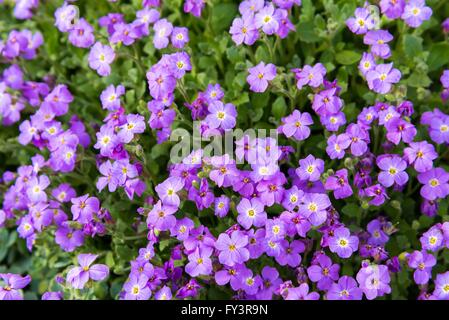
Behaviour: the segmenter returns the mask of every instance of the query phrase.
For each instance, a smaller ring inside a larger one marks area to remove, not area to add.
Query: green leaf
[[[351,65],[356,63],[360,61],[361,57],[361,54],[357,52],[349,50],[345,50],[336,54],[336,58],[335,56],[337,62],[343,65]]]
[[[360,206],[356,204],[352,203],[345,205],[342,209],[342,211],[346,216],[351,217],[356,217],[360,215],[362,211]]]
[[[218,33],[228,29],[237,12],[237,5],[230,3],[221,3],[212,7],[212,14],[211,21],[212,27],[216,33]]]
[[[423,39],[414,35],[406,34],[404,37],[404,50],[407,56],[411,58],[412,58],[419,54],[423,50],[422,43]]]
[[[306,22],[300,22],[297,26],[297,30],[300,40],[307,43],[313,43],[318,42],[321,40],[316,33],[314,23],[309,21],[304,21]]]
[[[272,106],[272,115],[277,119],[281,119],[286,114],[287,106],[284,97],[280,96],[274,102]]]
[[[449,43],[443,42],[441,43],[437,43],[433,44],[430,50],[430,53],[427,62],[429,69],[429,71],[434,71],[438,69],[449,62]]]

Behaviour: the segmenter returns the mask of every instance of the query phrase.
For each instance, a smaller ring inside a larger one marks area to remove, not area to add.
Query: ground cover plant
[[[396,299],[449,300],[449,18],[449,3],[445,0],[272,0],[130,0],[88,1],[0,0],[0,299],[128,299],[242,299],[331,300]]]

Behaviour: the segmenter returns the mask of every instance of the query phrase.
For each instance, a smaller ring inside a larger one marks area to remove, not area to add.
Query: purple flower
[[[100,203],[97,197],[91,197],[87,194],[73,199],[71,199],[72,206],[71,207],[71,211],[73,215],[73,219],[83,224],[89,223],[93,218],[94,214],[98,212],[100,208]]]
[[[354,13],[354,17],[350,17],[346,22],[346,24],[351,31],[352,32],[356,34],[364,34],[369,30],[373,29],[375,26],[375,22],[370,12],[367,8],[357,8]]]
[[[262,278],[262,287],[260,291],[256,294],[257,299],[262,300],[271,300],[273,296],[273,292],[274,294],[280,285],[281,285],[282,281],[279,277],[279,273],[276,268],[265,266],[262,270],[261,274]]]
[[[77,230],[70,228],[67,224],[63,224],[58,227],[55,233],[55,241],[64,251],[69,252],[73,251],[84,243],[84,235],[81,230]]]
[[[390,275],[387,266],[383,265],[367,265],[369,266],[362,267],[357,274],[356,278],[361,290],[362,290],[368,300],[372,300],[378,296],[382,296],[391,292],[391,287],[389,286],[390,280]]]
[[[438,156],[433,145],[425,141],[419,142],[411,142],[408,147],[404,149],[404,156],[407,161],[410,165],[412,164],[417,172],[422,173],[430,170],[433,166],[433,162]]]
[[[346,134],[342,134],[338,135],[338,136],[334,134],[328,138],[327,143],[326,152],[331,159],[341,159],[345,156],[345,152],[344,150],[348,148],[350,146],[351,142],[351,141],[350,137]]]
[[[3,280],[4,284],[3,286],[0,286],[0,300],[23,300],[23,296],[20,290],[27,286],[31,281],[31,276],[27,275],[28,276],[23,277],[19,275],[10,273],[0,273],[0,278]]]
[[[56,292],[45,292],[42,296],[41,300],[63,300],[64,297],[63,292],[59,291],[54,291]]]
[[[236,45],[240,45],[243,43],[247,45],[251,45],[255,43],[255,42],[259,37],[259,32],[255,25],[253,16],[248,16],[244,18],[236,18],[234,19],[229,31],[232,37],[232,39]]]
[[[111,70],[110,64],[114,61],[115,57],[114,50],[110,46],[101,44],[100,42],[96,42],[90,50],[88,58],[89,67],[97,71],[100,76],[107,76],[110,74]]]
[[[361,300],[363,294],[362,290],[358,287],[357,283],[352,277],[348,276],[342,276],[338,281],[338,283],[333,283],[327,292],[326,296],[328,300]]]
[[[406,4],[403,12],[401,17],[410,27],[415,28],[419,27],[425,20],[429,20],[432,15],[432,9],[426,5],[425,0],[409,0]]]
[[[144,123],[145,118],[143,116],[136,114],[130,114],[126,116],[126,121],[123,125],[119,126],[120,130],[117,135],[118,139],[123,143],[127,143],[131,142],[134,137],[134,134],[139,134],[144,132],[145,130],[145,121]]]
[[[397,69],[393,69],[393,62],[388,64],[380,64],[366,74],[366,80],[367,78],[369,88],[375,92],[381,94],[385,94],[391,91],[392,85],[399,82],[401,78],[401,72]]]
[[[375,68],[376,64],[375,58],[374,57],[371,53],[365,52],[364,52],[362,56],[362,58],[359,63],[358,68],[362,74],[362,75],[366,77],[367,73]]]
[[[73,288],[78,289],[83,289],[86,283],[91,279],[94,281],[101,281],[105,279],[109,274],[109,269],[106,265],[102,264],[97,264],[91,265],[96,259],[99,255],[89,254],[79,254],[77,258],[78,262],[80,266],[71,268],[67,275],[67,281]]]
[[[101,101],[103,109],[106,109],[111,111],[115,111],[119,109],[120,107],[120,97],[125,94],[125,90],[124,86],[120,85],[119,84],[116,88],[115,86],[111,84],[104,90],[102,92],[100,96]]]
[[[429,134],[432,140],[438,144],[446,143],[447,145],[449,142],[449,116],[445,115],[440,117],[435,117],[433,118],[431,124],[430,122]]]
[[[405,143],[411,143],[416,135],[417,131],[414,125],[404,120],[399,117],[396,117],[387,122],[386,126],[387,132],[386,136],[388,140],[392,142],[397,146],[401,140]]]
[[[248,69],[249,73],[248,78],[247,76],[247,81],[250,86],[250,90],[257,92],[265,92],[268,86],[269,81],[273,80],[276,76],[276,66],[270,63],[266,65],[264,62],[260,62],[259,64],[255,66]]]
[[[215,244],[215,248],[220,251],[218,258],[221,263],[231,267],[237,264],[241,264],[245,262],[249,259],[249,252],[246,248],[248,241],[248,237],[239,231],[235,231],[230,236],[225,233],[220,234]]]
[[[405,4],[405,0],[394,0],[396,1],[388,0],[380,0],[380,5],[382,13],[386,15],[389,19],[395,19],[400,18],[404,10]]]
[[[376,219],[367,224],[367,230],[371,236],[368,240],[368,243],[374,245],[383,245],[388,242],[389,238],[387,234],[385,233],[384,228],[384,224],[378,219]]]
[[[78,16],[78,8],[65,2],[63,5],[56,10],[54,15],[55,17],[55,26],[62,32],[67,32],[73,29],[73,27],[75,20]]]
[[[228,187],[232,185],[238,176],[238,169],[236,168],[235,161],[230,158],[228,154],[223,155],[225,156],[215,156],[211,158],[210,162],[213,168],[209,174],[209,178],[216,183],[218,187]]]
[[[276,33],[279,27],[279,22],[275,19],[274,14],[275,9],[272,3],[270,3],[256,13],[254,17],[254,21],[256,28],[261,29],[265,34],[270,35]]]
[[[297,87],[300,91],[305,85],[309,85],[313,88],[317,88],[322,84],[327,71],[323,64],[318,63],[313,66],[306,65],[301,69],[295,69],[291,70],[295,73],[295,77],[297,80]]]
[[[264,226],[267,218],[267,214],[264,210],[264,206],[261,201],[255,198],[249,199],[243,198],[237,206],[236,208],[239,214],[237,220],[245,229],[249,229],[253,225],[257,227],[261,227]]]
[[[435,288],[433,294],[436,297],[441,300],[449,300],[449,271],[444,273],[436,275],[435,284]]]
[[[375,197],[371,200],[370,200],[369,204],[377,206],[379,206],[384,203],[386,198],[388,198],[388,197],[385,191],[385,188],[379,184],[377,184],[367,188],[364,190],[365,192],[368,197]]]
[[[438,225],[435,225],[422,235],[420,239],[421,245],[423,250],[429,250],[434,252],[439,250],[442,246],[444,243],[444,235],[442,231]]]
[[[234,105],[230,103],[224,104],[220,101],[215,101],[210,104],[208,109],[210,114],[207,116],[206,120],[209,125],[211,129],[221,128],[225,130],[229,130],[235,127],[236,123],[236,119],[237,113],[236,109]]]
[[[310,193],[305,193],[302,203],[299,207],[299,213],[309,219],[310,223],[314,226],[318,226],[325,222],[327,218],[327,214],[326,210],[331,204],[330,200],[326,194]]]
[[[155,34],[153,38],[153,43],[156,49],[162,49],[168,46],[169,41],[169,37],[171,34],[173,30],[173,25],[166,19],[161,19],[156,22],[153,27]]]
[[[359,242],[358,236],[351,236],[349,229],[344,227],[340,227],[335,229],[333,235],[328,239],[329,247],[330,251],[337,254],[341,258],[349,258],[353,252],[357,251]]]
[[[226,196],[222,195],[222,196],[216,198],[215,201],[214,209],[215,209],[214,213],[217,217],[221,218],[225,217],[228,213],[230,206],[230,199]]]
[[[164,231],[171,229],[176,223],[176,219],[174,216],[177,210],[177,207],[167,205],[163,205],[161,201],[158,201],[154,206],[152,210],[148,213],[147,224],[152,226],[157,229]]]
[[[165,286],[160,289],[160,290],[156,292],[154,296],[155,300],[171,300],[172,298],[172,293],[170,288],[166,286]]]
[[[170,177],[162,183],[156,186],[155,190],[158,194],[159,197],[162,201],[164,205],[174,206],[175,207],[179,207],[180,199],[177,193],[184,187],[184,182],[181,178],[177,177]]]
[[[309,126],[313,124],[312,116],[307,112],[302,113],[298,110],[294,110],[292,114],[282,119],[282,125],[277,129],[280,131],[288,138],[293,137],[297,140],[300,141],[307,139],[310,135],[310,130]]]
[[[368,31],[364,37],[364,44],[371,46],[371,51],[374,55],[383,59],[388,59],[391,55],[390,47],[387,43],[393,40],[393,36],[389,32],[385,30],[375,30],[371,31]]]
[[[320,177],[324,170],[324,161],[320,159],[315,159],[314,155],[310,155],[303,159],[299,160],[299,168],[296,169],[296,173],[301,180],[306,181],[319,181]]]
[[[309,278],[312,282],[317,282],[317,286],[319,290],[327,290],[330,288],[334,281],[337,281],[339,277],[340,266],[337,264],[333,264],[331,259],[327,256],[323,254],[319,254],[317,259],[313,263],[313,265],[308,268],[307,271]]]
[[[42,175],[38,177],[33,177],[28,183],[28,187],[26,191],[26,193],[30,201],[35,203],[40,202],[46,202],[47,200],[47,196],[45,192],[45,189],[50,185],[50,181],[48,177],[46,175]]]
[[[404,171],[407,167],[407,163],[403,159],[396,155],[386,155],[377,158],[377,163],[378,167],[382,170],[379,174],[378,179],[381,184],[387,188],[391,186],[395,183],[399,186],[402,186],[406,184],[409,178],[407,173]]]
[[[346,134],[341,136],[343,137],[342,144],[344,146],[350,144],[351,153],[355,156],[360,156],[364,154],[368,149],[369,135],[360,125],[356,124],[350,124],[346,130]]]
[[[141,274],[137,275],[133,273],[128,280],[124,283],[123,289],[125,293],[123,297],[124,300],[148,300],[151,296],[151,290],[147,285],[149,278],[145,274]]]
[[[174,27],[171,36],[171,42],[173,46],[174,47],[180,49],[182,48],[189,42],[188,29],[184,27]]]
[[[423,186],[420,191],[422,197],[428,200],[434,200],[440,198],[444,198],[449,195],[449,174],[443,168],[437,167],[439,168],[433,168],[428,171],[418,174],[418,180]]]
[[[325,185],[324,185],[327,190],[333,190],[334,192],[334,197],[337,199],[343,199],[349,197],[353,194],[353,191],[351,187],[348,182],[348,174],[347,169],[340,169],[334,174],[336,175],[331,176],[326,180]]]
[[[432,276],[431,272],[432,268],[436,263],[435,257],[431,254],[424,252],[416,251],[416,250],[407,256],[407,263],[410,268],[416,269],[413,276],[416,284],[421,285],[428,283]]]
[[[80,18],[73,26],[70,30],[68,38],[71,44],[77,47],[82,48],[88,48],[93,45],[95,41],[95,37],[93,32],[93,28],[84,18]]]
[[[41,108],[46,104],[48,104],[53,112],[57,116],[65,115],[68,111],[69,105],[74,99],[72,95],[68,89],[66,85],[58,85],[45,97],[45,101],[42,105]]]
[[[210,257],[212,253],[212,248],[204,246],[200,249],[198,248],[192,253],[188,255],[189,263],[185,267],[185,272],[191,276],[196,277],[200,275],[207,275],[211,274],[212,270],[212,263]]]
[[[309,285],[306,283],[302,283],[299,287],[293,288],[289,288],[287,292],[287,294],[284,299],[287,300],[319,300],[320,295],[316,292],[310,292],[309,294]]]

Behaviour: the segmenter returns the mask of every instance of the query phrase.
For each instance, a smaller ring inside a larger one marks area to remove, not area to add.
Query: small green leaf
[[[341,64],[344,65],[351,65],[356,63],[360,61],[361,57],[361,54],[357,52],[348,50],[344,50],[336,54],[336,61]]]

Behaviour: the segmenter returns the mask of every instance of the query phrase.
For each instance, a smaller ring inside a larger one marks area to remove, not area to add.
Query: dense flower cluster
[[[423,50],[423,39],[407,34],[410,27],[424,33],[435,12],[422,0],[383,0],[351,8],[338,24],[329,17],[324,50],[315,47],[315,53],[333,49],[333,38],[339,31],[354,42],[360,41],[363,52],[353,53],[340,42],[335,62],[325,51],[320,58],[308,56],[301,60],[294,51],[316,44],[304,30],[311,21],[295,23],[303,9],[314,15],[313,1],[287,0],[245,0],[235,5],[233,16],[223,22],[210,4],[200,0],[185,0],[182,13],[168,14],[170,7],[157,0],[142,0],[138,8],[112,1],[106,5],[108,12],[95,17],[78,2],[66,0],[52,9],[53,34],[73,50],[74,61],[52,59],[52,68],[38,73],[41,50],[51,50],[49,31],[10,30],[0,39],[0,124],[13,134],[12,139],[0,129],[0,153],[10,152],[21,156],[0,167],[0,247],[44,260],[56,271],[40,294],[43,300],[112,298],[128,300],[206,298],[313,300],[356,300],[386,297],[398,298],[400,285],[416,285],[420,294],[404,298],[449,300],[449,275],[446,255],[439,252],[449,249],[449,217],[447,213],[449,190],[448,148],[449,144],[449,70],[440,70],[449,60],[438,55],[428,60],[437,76],[432,100],[429,85],[415,85],[414,72],[430,69],[415,50]],[[29,298],[23,293],[30,282],[43,276],[25,269],[26,276],[9,272],[8,267],[0,266],[0,300]],[[214,154],[204,141],[224,138],[246,124],[245,128],[272,129],[276,136],[255,136],[245,131],[230,143],[231,153]],[[193,140],[195,146],[178,160],[168,157],[175,129],[198,131]],[[10,4],[14,18],[41,22],[39,0],[20,0]],[[206,34],[215,30],[208,25],[217,18],[216,28],[223,28],[215,39],[209,38],[214,50],[197,38],[204,14],[213,17],[205,22]],[[403,61],[411,50],[399,55],[398,41],[411,44],[418,71]],[[88,76],[80,82],[70,76],[79,65]],[[446,18],[438,31],[448,42],[449,22]],[[271,104],[273,116],[264,121],[257,115]],[[95,83],[92,100],[83,81]],[[281,59],[282,42],[292,62]],[[228,67],[221,60],[225,54],[234,65]],[[209,76],[205,71],[212,64],[219,65]],[[443,41],[435,52],[449,48]],[[189,27],[174,24],[190,21]],[[19,247],[22,240],[29,253]],[[324,10],[333,11],[329,1]]]

